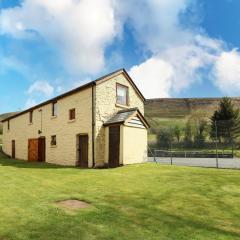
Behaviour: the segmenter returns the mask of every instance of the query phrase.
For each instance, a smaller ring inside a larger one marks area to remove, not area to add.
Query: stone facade
[[[125,106],[121,106],[116,104],[116,84],[119,83],[129,87],[129,104],[127,108],[138,107],[142,114],[144,115],[144,105],[143,101],[127,79],[123,73],[114,77],[109,81],[104,81],[97,84],[96,89],[96,130],[95,135],[96,139],[95,152],[95,161],[98,166],[104,165],[106,155],[104,152],[106,142],[105,137],[105,132],[103,124],[105,122],[117,112],[122,109],[126,108]]]
[[[121,71],[96,81],[94,85],[90,85],[83,89],[72,94],[62,97],[57,100],[57,117],[52,117],[52,102],[40,105],[33,110],[33,122],[29,124],[29,112],[24,113],[9,120],[10,128],[8,131],[8,121],[3,122],[3,150],[6,154],[11,155],[11,146],[12,140],[15,140],[16,148],[16,159],[28,160],[28,139],[43,137],[46,139],[46,162],[50,163],[75,166],[78,159],[77,147],[77,136],[80,134],[88,134],[88,166],[93,167],[92,144],[92,137],[95,141],[94,153],[95,166],[102,166],[107,163],[107,150],[108,144],[106,138],[106,128],[102,124],[120,110],[126,108],[138,107],[142,114],[144,114],[144,104],[142,98],[124,72],[125,71]],[[121,106],[116,104],[116,84],[118,83],[129,87],[129,102],[128,106]],[[69,120],[69,110],[75,108],[76,114],[76,119],[72,121]],[[51,146],[51,136],[56,135],[57,141],[56,146]],[[92,136],[92,124],[95,125],[95,132]],[[146,144],[147,139],[145,135],[143,140]],[[121,137],[121,147],[124,140]],[[40,135],[38,130],[42,130]],[[123,130],[121,126],[121,133]]]
[[[84,90],[64,98],[60,99],[57,103],[58,112],[57,117],[52,117],[52,104],[45,105],[33,111],[33,123],[29,124],[29,113],[26,113],[10,120],[10,130],[7,129],[7,122],[4,122],[3,127],[3,150],[6,154],[11,155],[11,141],[15,139],[16,145],[16,159],[28,160],[28,139],[43,136],[46,138],[46,161],[50,163],[66,165],[75,165],[77,158],[77,148],[76,139],[78,134],[86,133],[89,137],[89,149],[88,153],[89,167],[93,166],[92,165],[92,143],[91,139],[92,133],[92,91],[91,87]],[[75,108],[76,114],[76,118],[73,122],[69,120],[69,110]],[[52,134],[57,136],[57,145],[52,147],[50,143]],[[41,117],[42,119],[42,133],[40,136],[37,131],[41,129]]]

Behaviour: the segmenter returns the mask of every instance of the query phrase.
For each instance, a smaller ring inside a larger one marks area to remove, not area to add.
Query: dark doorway
[[[119,166],[119,162],[120,146],[120,125],[116,125],[118,126],[110,126],[109,129],[109,161],[108,166],[112,168],[117,167]]]
[[[88,136],[87,134],[85,135],[79,135],[78,138],[79,138],[78,141],[78,161],[77,166],[85,168],[88,168]]]
[[[16,152],[15,144],[15,140],[12,140],[12,158],[15,158],[15,150]]]
[[[45,137],[41,137],[40,139],[39,137],[38,146],[38,161],[43,162],[45,162],[46,148],[46,144]]]

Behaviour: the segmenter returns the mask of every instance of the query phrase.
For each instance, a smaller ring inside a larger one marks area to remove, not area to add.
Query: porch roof
[[[141,113],[138,108],[128,108],[130,109],[126,109],[118,111],[115,115],[105,122],[104,125],[105,126],[116,124],[123,124],[136,115],[138,115],[144,124],[146,128],[148,128],[150,127],[148,123],[144,117]]]

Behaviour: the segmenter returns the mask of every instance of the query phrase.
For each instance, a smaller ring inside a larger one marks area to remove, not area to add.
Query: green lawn
[[[240,171],[168,166],[153,164],[134,165],[108,170],[82,170],[74,168],[66,168],[42,164],[34,164],[8,159],[0,154],[0,240],[36,239],[49,240],[101,239],[138,240],[170,239],[174,240],[183,239],[189,240],[198,239],[207,240],[240,239]],[[63,199],[80,199],[92,204],[92,208],[76,211],[66,211],[56,206],[55,202]]]

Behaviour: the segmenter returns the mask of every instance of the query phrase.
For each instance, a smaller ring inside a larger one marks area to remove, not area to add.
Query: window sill
[[[71,119],[73,120],[68,120],[68,123],[72,123],[76,121],[76,119]]]
[[[28,123],[28,125],[33,125],[33,123]]]
[[[127,109],[131,107],[128,105],[123,105],[116,103],[115,105],[116,107],[125,108]]]
[[[51,116],[51,119],[53,119],[57,118],[57,116]]]
[[[56,145],[51,145],[50,148],[56,148],[58,146]]]

